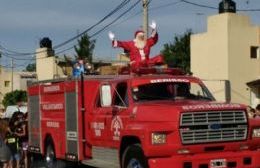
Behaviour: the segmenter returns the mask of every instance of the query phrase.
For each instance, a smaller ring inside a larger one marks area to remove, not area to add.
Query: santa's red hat
[[[144,34],[144,31],[142,30],[137,30],[135,33],[135,37],[140,33]]]

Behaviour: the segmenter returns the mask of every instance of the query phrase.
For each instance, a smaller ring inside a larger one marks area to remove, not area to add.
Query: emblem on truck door
[[[121,118],[119,116],[115,116],[117,117],[114,117],[111,123],[111,129],[113,132],[113,140],[118,140],[116,141],[120,140],[120,130],[124,129],[123,128],[123,124]]]
[[[102,130],[104,130],[105,126],[103,122],[92,122],[91,124],[91,128],[94,130],[95,136],[100,137],[102,133]]]

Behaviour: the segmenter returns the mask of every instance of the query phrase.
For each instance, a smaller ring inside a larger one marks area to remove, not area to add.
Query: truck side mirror
[[[101,90],[101,94],[100,92],[101,98],[101,106],[103,107],[107,107],[111,106],[112,102],[111,86],[109,85],[102,85]]]

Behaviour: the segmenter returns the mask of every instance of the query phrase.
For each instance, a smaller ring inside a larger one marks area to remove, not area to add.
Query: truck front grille
[[[215,111],[211,112],[196,112],[182,113],[180,123],[180,131],[181,139],[183,144],[191,144],[206,143],[215,142],[234,141],[238,141],[245,140],[247,136],[248,129],[247,120],[245,112],[241,111]]]

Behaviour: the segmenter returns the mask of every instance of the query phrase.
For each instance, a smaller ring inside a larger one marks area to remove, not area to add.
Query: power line
[[[178,0],[180,1],[172,2],[167,4],[154,7],[150,8],[150,10],[156,10],[162,8],[167,7],[178,4],[178,3],[182,2],[182,0]],[[114,23],[123,16],[121,16],[121,15],[113,21],[108,25],[107,25],[103,28],[97,32],[90,36],[91,38],[98,34],[99,33],[100,33],[108,27]],[[115,26],[119,25],[126,21],[127,21],[131,18],[133,18],[133,17],[138,15],[139,14],[143,12],[141,11],[140,11],[136,13],[135,14],[130,16],[119,23],[114,25]],[[62,52],[68,51],[74,48],[74,46],[70,47],[61,51],[57,52],[57,54],[64,53]],[[137,1],[132,7],[122,14],[123,15],[124,15],[132,9],[139,3]],[[147,3],[151,3],[151,0],[150,1]]]
[[[182,0],[178,0],[180,1],[173,2],[166,4],[154,7],[150,8],[150,10],[157,10],[161,8],[170,7],[168,6],[173,6],[181,2],[182,2]]]
[[[89,28],[85,30],[81,33],[53,47],[55,49],[59,48],[74,40],[91,30],[98,25],[104,21],[112,15],[121,9],[128,3],[131,1],[129,0],[125,0],[122,2],[113,10],[105,16],[99,21],[95,24],[93,25]],[[11,56],[31,56],[42,52],[43,51],[37,52],[19,52],[12,50],[6,48],[0,45],[0,48],[5,51],[6,51],[6,55]],[[183,2],[191,5],[200,7],[205,8],[217,10],[218,8],[216,7],[202,4],[193,2],[186,0],[180,0],[180,1],[172,3],[173,4],[181,2]],[[249,12],[260,11],[260,9],[237,9],[237,11],[247,11]],[[154,9],[152,8],[149,10],[155,10],[161,8],[166,7],[171,4],[165,4],[167,5],[162,5]],[[134,15],[134,16],[139,14],[139,12]],[[150,4],[152,0],[150,0],[149,2]],[[65,50],[67,50],[66,48]],[[128,18],[127,19],[128,21]]]
[[[77,35],[65,41],[64,42],[57,45],[52,48],[55,49],[56,49],[72,41],[85,34],[89,31],[93,29],[95,27],[101,23],[109,17],[121,9],[127,4],[131,1],[129,0],[125,0],[112,11],[107,15],[104,17],[99,21],[96,24],[92,25],[92,26],[81,33],[80,33]]]
[[[181,0],[182,2],[196,6],[210,9],[218,9],[218,8],[210,6],[197,3],[192,2],[185,0]]]
[[[119,4],[119,5],[100,20],[95,24],[90,27],[77,35],[53,47],[53,49],[56,49],[61,47],[72,41],[73,41],[79,37],[85,34],[89,31],[93,29],[95,27],[103,22],[108,18],[113,15],[113,14],[117,12],[130,2],[130,0],[124,0],[124,1]],[[34,55],[40,53],[44,52],[43,51],[37,52],[19,52],[8,49],[0,45],[0,48],[3,50],[7,51],[7,53],[8,55],[17,56]]]
[[[191,5],[200,7],[205,8],[217,10],[220,8],[216,7],[210,6],[198,3],[191,2],[186,0],[180,0],[183,2]],[[237,11],[254,12],[259,11],[260,11],[260,9],[237,9]]]
[[[0,65],[0,67],[8,68],[12,68],[7,65]]]
[[[102,32],[117,21],[127,13],[139,4],[137,3],[140,3],[140,0],[137,0],[134,4],[120,15],[108,24],[96,32],[89,36],[91,38],[95,37],[96,36]],[[55,54],[59,54],[72,49],[75,47],[73,46],[71,47],[70,47],[61,51],[60,51]]]
[[[11,50],[8,49],[0,45],[0,47],[3,51],[4,50],[8,52],[2,52],[3,56],[9,58],[17,60],[25,60],[30,61],[35,60],[35,58],[17,58],[13,56],[31,56],[34,54],[40,53],[41,52],[29,53],[21,53]],[[101,29],[90,36],[92,38],[97,35],[99,34],[110,26],[117,21],[128,12],[134,8],[139,2],[138,0],[135,4],[134,4],[128,9],[115,19],[111,22],[105,26]],[[150,10],[155,10],[160,8],[167,7],[170,5],[174,5],[180,2],[182,0],[175,2],[151,8]],[[62,50],[55,53],[57,54],[64,53],[62,52],[68,51],[74,48],[75,45],[72,45],[74,46]],[[122,5],[127,2],[127,3],[130,1],[125,0],[115,9],[117,9]],[[123,21],[118,24],[120,24],[130,19],[131,18],[128,18]],[[141,13],[143,11],[140,11],[133,16],[135,16]],[[151,0],[148,2],[149,4],[153,1]],[[38,58],[36,59],[41,59],[42,58]],[[103,20],[105,18],[104,16]],[[92,28],[94,26],[93,24]],[[133,17],[132,15],[131,17]],[[79,36],[78,34],[77,36]],[[33,57],[35,57],[34,55]]]
[[[74,48],[75,44],[74,46],[67,48],[63,50],[59,51],[56,53],[57,55],[62,53],[66,51],[68,51]]]
[[[123,13],[109,24],[107,25],[103,28],[89,37],[93,38],[91,37],[95,36],[101,32],[114,23],[118,20],[124,15],[135,7],[140,1],[138,1],[133,5],[128,9],[128,10]],[[180,1],[168,3],[168,4],[163,5],[151,8],[150,10],[155,10],[160,8],[167,7],[170,5],[175,5],[183,1],[181,0]],[[141,13],[143,12],[141,11],[136,14],[134,16],[140,14]],[[147,2],[149,3],[147,4],[149,4],[153,1],[151,0]],[[132,16],[130,17],[125,20],[123,21],[125,21],[131,18],[132,17],[134,17]],[[118,23],[120,24],[123,22]]]
[[[25,62],[21,64],[17,64],[17,63],[14,64],[14,68],[23,67],[28,66],[26,65],[33,63],[31,62],[35,62],[35,59],[31,58],[33,59],[29,59]],[[12,68],[12,66],[10,65],[4,65],[0,64],[0,68],[2,65],[2,67],[7,68]],[[12,59],[10,60],[16,60],[14,59],[10,58]]]
[[[7,53],[3,52],[1,52],[2,56],[5,57],[10,58],[16,60],[31,60],[36,58],[19,58],[12,56]]]
[[[25,67],[35,61],[35,59],[32,60],[28,62],[23,63],[25,64],[20,64],[19,66],[19,64],[15,66],[18,67]]]
[[[99,34],[114,23],[122,17],[136,6],[137,6],[138,2],[139,4],[140,2],[141,1],[137,0],[136,3],[135,3],[128,9],[120,15],[110,23],[105,26],[101,29],[90,36],[90,38],[92,38],[97,35]]]
[[[74,40],[91,30],[98,25],[125,6],[126,4],[130,2],[130,0],[125,0],[121,3],[113,10],[99,21],[95,24],[81,33],[55,46],[52,48],[55,49],[59,48],[64,45]],[[14,51],[6,48],[1,45],[0,44],[0,48],[5,51],[7,51],[3,54],[7,57],[12,58],[18,60],[32,60],[29,58],[16,58],[13,56],[32,56],[32,54],[35,58],[35,54],[37,54],[42,52],[44,51],[36,52],[26,53]],[[137,1],[136,4],[135,4],[122,14],[110,23],[92,35],[91,37],[93,37],[97,35],[114,23],[129,11],[135,6],[137,5]],[[171,3],[164,5],[163,5],[156,8],[151,8],[151,10],[153,10],[168,6],[168,5],[172,5],[171,4]],[[197,5],[198,4],[187,2],[189,1],[182,0],[177,2],[172,3],[173,5],[178,3],[182,1],[188,3],[195,5]],[[56,53],[61,53],[65,51],[67,51],[73,48],[75,46],[73,46],[58,52]],[[147,3],[151,3],[153,1],[151,0]],[[137,15],[142,12],[138,12],[138,13],[134,15]],[[205,5],[204,7],[206,7]],[[128,21],[128,18],[127,19]]]
[[[76,36],[60,44],[55,46],[57,48],[56,49],[70,42],[71,39],[72,41],[89,31],[99,24],[103,22],[106,18],[110,17],[111,15],[115,13],[128,3],[130,2],[129,0],[125,0],[112,11],[107,15],[100,20],[100,21],[93,25],[89,28]],[[171,5],[175,5],[181,2],[195,6],[211,9],[217,10],[219,8],[215,7],[206,5],[192,2],[185,0],[181,0],[179,1],[170,3],[150,8],[150,10],[156,10],[162,8],[167,7]],[[11,56],[26,56],[36,54],[40,52],[30,53],[21,53],[14,51],[8,49],[0,45],[0,48],[8,52],[3,53],[3,57],[4,56],[18,60],[34,60],[36,59],[24,58],[17,58]],[[96,32],[89,37],[94,38],[92,37],[96,36],[106,29],[121,18],[123,16],[132,9],[139,3],[137,2],[133,5],[127,10],[111,22]],[[141,13],[143,11],[141,11],[137,13],[133,15],[132,15],[126,19],[116,25],[120,24]],[[56,54],[59,54],[72,49],[75,47],[73,46],[68,48],[57,52]],[[241,9],[239,10],[238,8],[238,11],[260,11],[260,9]],[[152,0],[150,0],[149,2],[150,4]]]
[[[153,0],[149,0],[147,4],[147,5],[151,5],[150,4],[152,1]]]
[[[1,45],[0,44],[0,49],[4,50],[4,51],[8,52],[8,54],[16,56],[14,55],[21,55],[21,53],[14,51],[10,50],[6,48]]]
[[[171,6],[177,5],[179,3],[183,1],[181,0],[178,1],[169,3],[162,5],[149,8],[150,11],[157,10],[163,8],[165,8]],[[140,11],[128,17],[122,21],[117,24],[113,25],[116,26],[117,26],[123,23],[136,16],[142,13],[142,10],[140,10]]]
[[[102,32],[117,21],[127,13],[135,7],[137,6],[140,1],[138,0],[136,2],[125,11],[112,21],[108,24],[96,32],[91,35],[90,38],[92,38],[96,36]],[[20,58],[18,59],[9,55],[7,54],[9,53],[3,53],[4,56],[15,59],[20,60],[31,60],[33,59]],[[73,45],[73,46],[60,51],[56,52],[56,54],[59,54],[69,50],[73,49],[75,45]],[[38,59],[40,58],[35,58]]]
[[[137,0],[134,4],[115,19],[111,22],[98,31],[91,35],[90,38],[94,38],[92,37],[96,36],[102,32],[107,28],[118,20],[122,17],[128,12],[138,5],[138,3],[141,1]],[[36,60],[34,59],[16,58],[13,57],[8,55],[9,54],[3,53],[2,52],[3,56],[18,60]],[[59,54],[74,48],[74,46],[70,47],[61,51],[60,51],[55,54]],[[40,59],[41,58],[37,58],[35,59]]]

